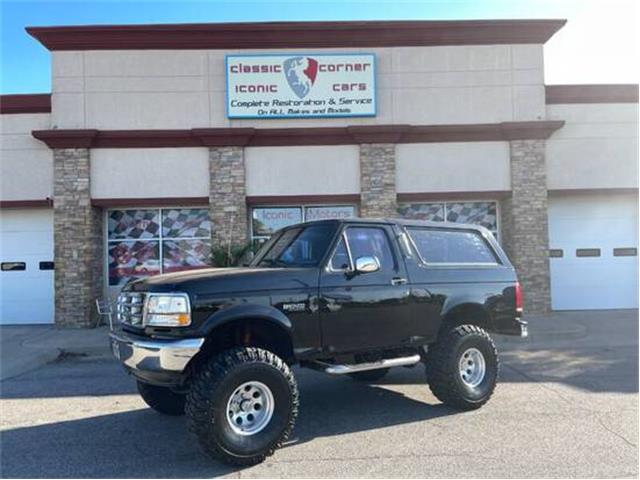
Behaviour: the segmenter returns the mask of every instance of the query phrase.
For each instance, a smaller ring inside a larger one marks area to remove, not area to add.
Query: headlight
[[[145,307],[144,320],[144,325],[149,326],[180,327],[190,325],[191,321],[189,299],[188,295],[183,293],[157,294],[152,293],[148,295]]]

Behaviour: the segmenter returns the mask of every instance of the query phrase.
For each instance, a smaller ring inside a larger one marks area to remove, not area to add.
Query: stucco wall
[[[209,171],[208,148],[167,148],[145,149],[138,148],[134,149],[91,149],[91,198],[156,198],[179,197],[209,197]]]
[[[112,129],[217,127],[240,126],[279,127],[366,124],[414,123],[418,124],[483,123],[516,120],[532,120],[545,118],[542,45],[496,45],[492,46],[406,47],[363,49],[323,49],[320,53],[375,53],[377,58],[377,93],[378,115],[374,118],[282,120],[269,122],[257,120],[227,120],[225,110],[225,54],[315,52],[310,49],[301,50],[233,51],[179,50],[53,52],[53,124],[61,128],[89,128]]]
[[[566,121],[565,126],[556,132],[546,143],[548,189],[638,188],[638,104],[625,103],[623,104],[559,104],[547,106],[547,116],[551,119],[561,119]]]
[[[245,149],[246,190],[247,196],[294,195],[337,194],[360,193],[359,146],[344,146],[268,147],[251,147]]]
[[[35,129],[46,129],[50,127],[50,114],[6,114],[0,116],[0,200],[41,200],[52,196],[53,160],[52,152],[42,143],[34,139],[31,135],[31,131]]]
[[[492,142],[401,144],[396,146],[396,184],[398,193],[425,192],[506,191],[510,190],[509,146],[507,142]]]

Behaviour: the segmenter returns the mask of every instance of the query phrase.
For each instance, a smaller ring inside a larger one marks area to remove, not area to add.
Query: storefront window
[[[277,230],[284,227],[305,221],[329,219],[336,219],[351,218],[356,216],[356,208],[352,205],[329,205],[325,206],[317,205],[312,206],[270,207],[256,207],[252,209],[252,239],[256,248],[263,243]]]
[[[432,221],[445,221],[456,223],[467,223],[481,225],[490,230],[497,239],[498,236],[497,202],[446,202],[409,204],[401,205],[398,210],[400,215],[405,218]]]
[[[207,209],[184,208],[186,209],[159,209],[113,210],[108,212],[107,228],[108,234],[108,258],[109,286],[123,286],[129,280],[162,273],[206,267],[210,265],[211,243],[211,225]]]

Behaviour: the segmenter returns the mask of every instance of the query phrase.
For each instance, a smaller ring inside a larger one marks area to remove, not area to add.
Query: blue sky
[[[363,20],[495,19],[506,18],[565,18],[570,21],[545,47],[545,79],[547,83],[609,83],[638,82],[638,2],[631,0],[461,0],[439,1],[430,0],[394,1],[378,0],[331,1],[313,0],[283,1],[215,1],[120,1],[37,1],[1,0],[1,62],[0,93],[23,93],[50,92],[50,53],[23,30],[27,26],[100,24],[236,22],[243,21]]]

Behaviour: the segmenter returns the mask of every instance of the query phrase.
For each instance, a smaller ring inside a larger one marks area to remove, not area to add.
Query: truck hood
[[[195,296],[209,296],[227,293],[253,292],[263,290],[273,291],[278,290],[307,288],[317,286],[319,273],[317,268],[261,268],[239,267],[237,268],[211,268],[164,274],[151,277],[133,282],[125,287],[126,290],[139,291],[165,292],[176,291],[185,292]]]

